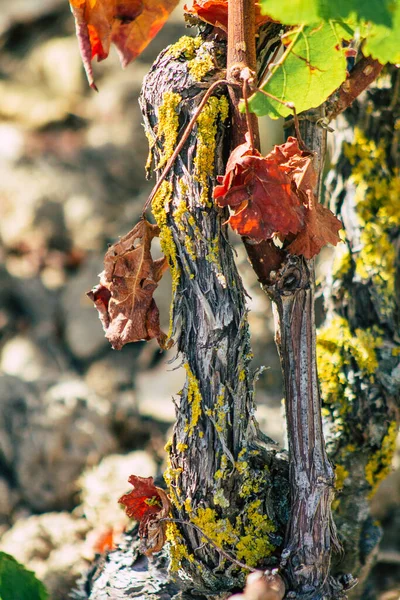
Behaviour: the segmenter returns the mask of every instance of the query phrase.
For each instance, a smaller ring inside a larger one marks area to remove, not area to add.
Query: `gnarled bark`
[[[319,367],[328,431],[328,453],[336,465],[337,487],[342,490],[335,503],[335,519],[343,549],[342,555],[337,557],[336,572],[351,571],[361,582],[351,593],[352,598],[363,598],[363,584],[373,564],[380,540],[380,529],[370,517],[369,500],[379,483],[390,470],[399,420],[400,379],[399,347],[400,195],[398,172],[400,161],[399,134],[395,127],[400,115],[397,72],[382,79],[341,116],[335,125],[333,165],[327,179],[327,192],[336,211],[343,221],[346,235],[345,245],[338,247],[332,277],[324,293],[329,309],[326,323],[320,330],[318,343]]]
[[[188,587],[206,594],[227,590],[243,583],[244,573],[220,555],[190,524],[194,523],[228,553],[253,567],[277,564],[287,507],[286,462],[261,446],[254,417],[253,378],[249,370],[251,357],[244,292],[234,261],[223,223],[227,218],[213,207],[212,190],[217,174],[223,173],[224,135],[227,130],[228,104],[226,98],[220,95],[211,97],[166,181],[153,201],[153,210],[161,230],[161,244],[170,261],[175,291],[172,336],[176,339],[178,351],[187,372],[187,380],[177,405],[177,421],[169,450],[170,466],[167,475],[175,516],[189,523],[170,528],[172,561],[173,568],[180,567],[186,578]],[[206,55],[212,58],[211,66],[224,61],[224,48],[203,40],[194,51],[181,50],[179,44],[161,54],[145,80],[141,102],[148,137],[154,140],[153,154],[157,166],[162,163],[168,143],[162,118],[167,101],[175,94],[176,129],[181,131],[190,119],[199,103],[204,90],[219,73],[214,67],[199,81],[193,68],[195,61]],[[281,487],[278,493],[272,481],[276,475]]]

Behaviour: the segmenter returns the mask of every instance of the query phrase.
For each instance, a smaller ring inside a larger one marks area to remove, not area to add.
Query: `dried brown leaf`
[[[87,295],[93,300],[98,311],[107,337],[114,349],[120,349],[127,343],[156,338],[162,348],[165,343],[166,337],[160,328],[158,308],[153,298],[153,294],[163,273],[168,267],[167,260],[163,258],[153,261],[150,250],[152,239],[159,234],[159,228],[143,218],[130,232],[109,248],[104,258],[104,270],[100,275],[100,284],[91,290]]]

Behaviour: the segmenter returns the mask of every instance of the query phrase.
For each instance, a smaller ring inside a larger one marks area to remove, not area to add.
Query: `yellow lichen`
[[[399,171],[395,168],[392,173],[387,163],[383,139],[378,145],[374,140],[368,139],[360,130],[356,129],[353,144],[345,144],[344,151],[352,166],[351,178],[356,187],[356,196],[357,214],[361,229],[361,250],[353,252],[356,268],[356,274],[364,280],[372,280],[379,299],[379,311],[382,317],[392,314],[394,306],[396,268],[395,251],[391,238],[393,228],[400,227],[400,182]]]
[[[176,446],[178,452],[182,453],[183,452],[188,448],[188,445],[184,443],[180,442],[179,441]]]
[[[152,205],[152,211],[160,230],[160,242],[161,248],[169,263],[172,280],[172,298],[174,299],[180,280],[180,271],[177,259],[177,248],[171,231],[167,222],[167,213],[166,208],[171,200],[173,191],[172,182],[164,181],[154,199]],[[173,333],[173,301],[172,299],[170,313],[170,323],[169,327],[168,338],[171,338]]]
[[[183,560],[187,560],[192,563],[195,560],[192,554],[188,553],[187,546],[183,539],[177,526],[175,523],[168,523],[166,529],[166,538],[170,545],[170,561],[169,568],[172,573],[177,572],[181,568]]]
[[[338,404],[341,418],[347,415],[355,398],[352,385],[348,382],[345,369],[354,361],[358,367],[358,371],[361,377],[368,377],[369,381],[374,381],[374,374],[378,366],[376,350],[380,348],[382,344],[381,331],[377,328],[357,329],[352,333],[345,318],[336,317],[318,332],[317,341],[317,351],[318,369],[323,400],[327,404]]]
[[[222,488],[220,488],[214,493],[213,500],[214,500],[214,504],[222,507],[225,508],[229,507],[230,504],[228,499],[225,497],[224,492]]]
[[[215,510],[208,507],[206,508],[199,508],[194,516],[191,517],[191,521],[196,525],[211,539],[220,547],[222,548],[227,545],[231,545],[237,542],[237,536],[233,527],[228,518],[219,518]],[[202,542],[207,543],[207,539],[202,537]]]
[[[189,234],[188,228],[189,224],[193,231],[195,237],[200,238],[199,229],[193,217],[189,212],[185,197],[188,190],[187,186],[181,179],[179,182],[179,186],[181,198],[178,203],[175,204],[173,212],[173,218],[179,230],[185,234],[184,239],[184,248],[192,260],[195,261],[197,257],[193,238]],[[193,274],[189,273],[189,277],[194,278]]]
[[[252,567],[256,566],[271,554],[275,548],[270,540],[270,534],[276,531],[274,524],[268,516],[262,513],[260,500],[255,500],[248,506],[245,514],[242,518],[244,525],[244,535],[242,535],[236,545],[236,556],[239,560],[243,560],[246,564]],[[237,517],[237,525],[240,525],[240,517]]]
[[[197,81],[201,81],[208,73],[216,68],[214,61],[211,55],[205,49],[202,53],[201,49],[194,58],[188,62],[188,68],[189,72],[193,78]]]
[[[333,275],[334,279],[341,279],[351,270],[352,264],[351,254],[348,249],[341,244],[337,250],[336,249],[335,257],[332,268]]]
[[[185,511],[189,514],[192,512],[191,498],[186,498],[184,502]]]
[[[187,36],[183,36],[174,44],[168,49],[168,54],[172,55],[174,58],[178,58],[182,57],[188,60],[192,60],[195,56],[197,51],[202,44],[202,40],[200,36],[195,37]]]
[[[202,399],[201,395],[198,381],[192,372],[188,364],[186,362],[184,365],[187,375],[187,399],[189,404],[191,408],[191,419],[187,426],[187,431],[190,437],[192,435],[201,415],[201,409]]]
[[[396,446],[396,441],[398,430],[397,422],[393,421],[389,425],[387,433],[382,440],[380,448],[372,455],[365,468],[365,477],[372,489],[369,495],[370,499],[374,495],[380,482],[387,476],[390,471]]]
[[[335,467],[335,488],[340,491],[343,487],[345,479],[349,476],[349,472],[343,465],[337,464]]]
[[[167,463],[167,467],[164,473],[164,479],[167,485],[170,498],[172,503],[176,508],[181,509],[182,507],[182,503],[178,497],[178,493],[179,488],[178,483],[182,472],[182,468],[174,469],[171,464],[171,459],[168,454]]]
[[[203,206],[211,205],[208,196],[208,179],[213,174],[215,159],[215,152],[218,121],[224,122],[228,115],[229,109],[229,105],[225,96],[219,98],[212,96],[207,102],[199,116],[197,123],[197,148],[196,155],[194,159],[194,177],[202,186],[200,201]]]
[[[158,123],[157,136],[163,143],[163,151],[156,167],[161,168],[172,155],[175,148],[179,129],[179,114],[178,110],[180,102],[182,100],[180,95],[171,91],[167,91],[163,93],[162,102],[158,109]]]

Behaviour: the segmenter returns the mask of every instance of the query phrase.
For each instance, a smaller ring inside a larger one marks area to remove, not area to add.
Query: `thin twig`
[[[294,126],[296,134],[299,144],[304,150],[308,150],[303,140],[300,132],[298,115],[297,114],[294,103],[290,102],[284,101],[260,88],[256,86],[255,91],[260,93],[277,102],[283,105],[293,111],[293,118]]]
[[[249,86],[248,79],[243,78],[242,93],[245,107],[246,121],[250,140],[252,154],[255,150],[255,144],[254,133],[250,116],[248,101],[248,88]]]
[[[156,184],[153,188],[143,208],[142,214],[143,216],[150,205],[165,179],[188,138],[195,124],[207,101],[216,88],[221,85],[225,85],[229,86],[236,85],[222,79],[213,83],[207,91],[204,96],[190,121],[186,127],[182,136],[173,153],[169,159]]]
[[[158,521],[161,522],[169,522],[181,524],[186,526],[190,526],[200,533],[218,552],[228,560],[233,563],[240,567],[250,571],[251,572],[256,572],[256,569],[236,559],[217,545],[208,535],[204,533],[201,528],[191,522],[179,519],[171,518],[163,518]]]

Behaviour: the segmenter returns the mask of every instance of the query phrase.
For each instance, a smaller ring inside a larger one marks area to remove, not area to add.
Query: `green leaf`
[[[393,23],[391,28],[381,25],[371,25],[367,32],[366,39],[362,48],[363,55],[371,56],[383,64],[387,63],[400,64],[400,0],[395,1],[395,11],[393,17]]]
[[[339,87],[346,77],[346,60],[341,43],[341,39],[351,39],[352,32],[344,23],[331,21],[315,27],[300,27],[283,36],[283,41],[286,46],[285,53],[271,73],[266,83],[262,89],[285,102],[293,102],[298,113],[320,105]],[[284,117],[292,113],[290,109],[260,93],[256,93],[249,100],[250,110],[260,116],[268,115],[273,118]]]
[[[385,26],[390,28],[392,25],[394,0],[261,0],[261,11],[283,24],[292,25],[298,25],[303,24],[308,25],[317,23],[323,20],[340,20],[352,16],[359,20],[366,20],[376,24]]]
[[[35,576],[33,572],[27,570],[11,556],[0,551],[0,600],[48,600],[48,594],[43,585]]]

